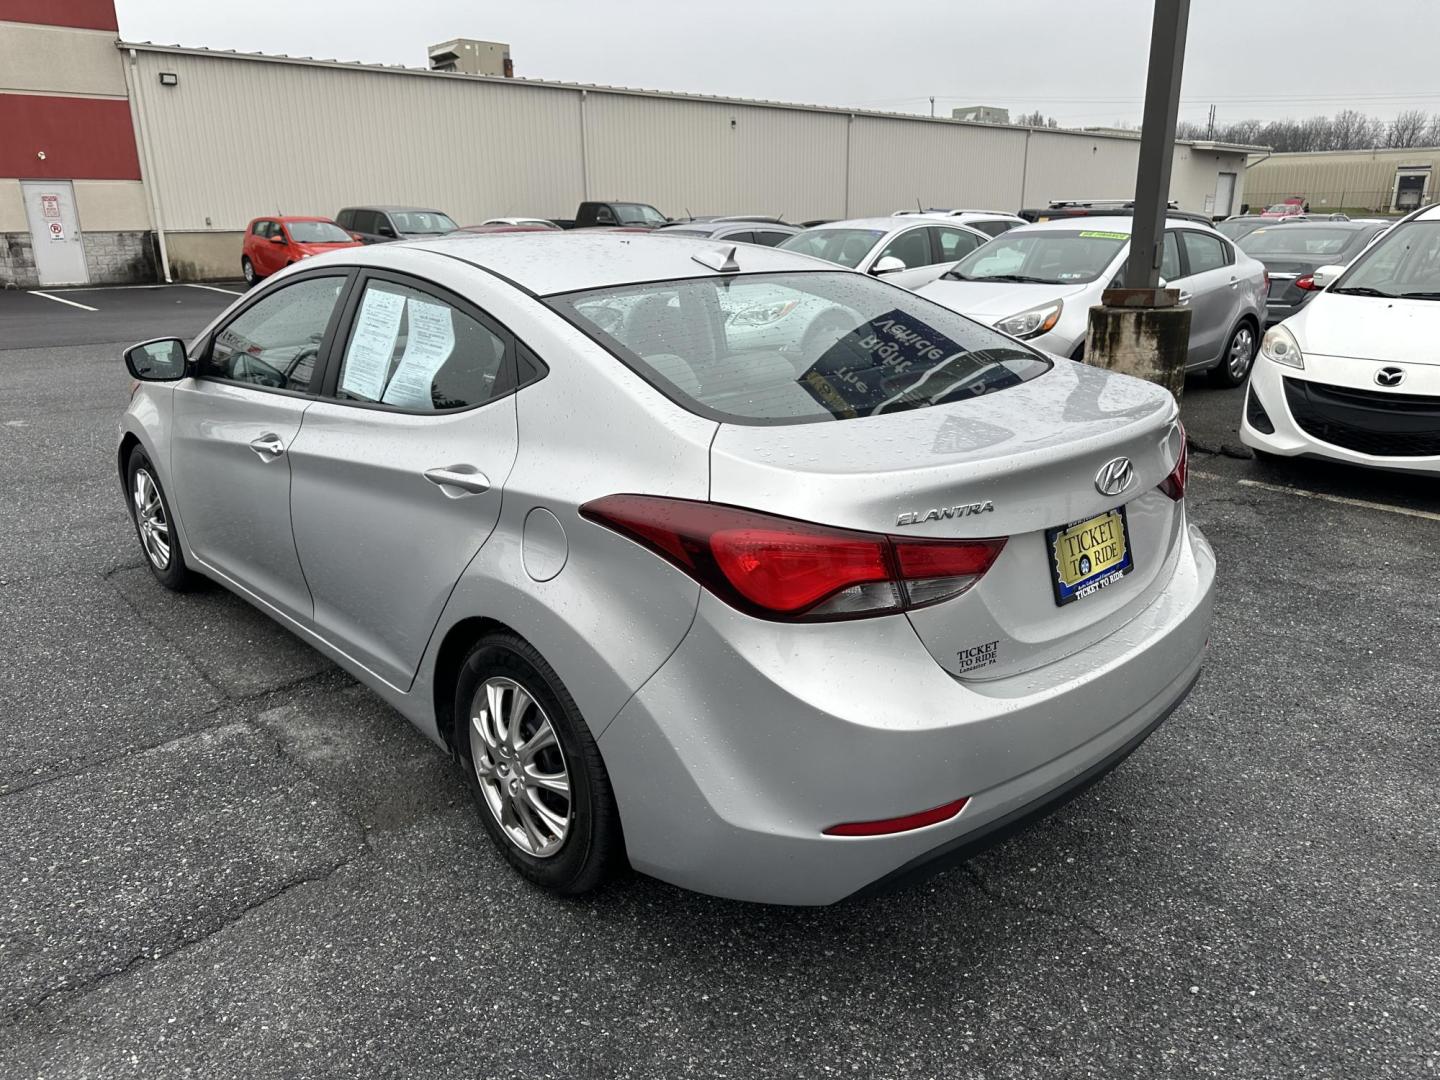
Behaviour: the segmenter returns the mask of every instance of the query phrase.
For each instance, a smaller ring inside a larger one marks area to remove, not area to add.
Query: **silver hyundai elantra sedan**
[[[780,250],[632,234],[529,233],[362,247],[306,260],[242,297],[189,346],[168,338],[126,352],[136,386],[120,426],[118,469],[146,559],[161,585],[182,590],[198,573],[234,591],[362,680],[462,764],[485,828],[520,874],[559,893],[585,892],[621,864],[691,889],[752,901],[826,905],[957,861],[1082,790],[1129,754],[1182,699],[1199,673],[1211,621],[1214,557],[1185,514],[1186,448],[1173,397],[1152,385],[1048,355],[884,281]]]

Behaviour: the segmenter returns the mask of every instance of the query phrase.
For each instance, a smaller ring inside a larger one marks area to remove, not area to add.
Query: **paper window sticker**
[[[386,404],[418,409],[433,409],[432,385],[435,376],[453,352],[455,344],[452,309],[447,305],[410,298],[409,319],[406,344],[403,356],[384,393],[383,400]]]
[[[379,401],[384,391],[390,363],[399,334],[399,328],[406,301],[403,295],[369,288],[365,294],[348,346],[340,389],[349,395],[371,401]]]

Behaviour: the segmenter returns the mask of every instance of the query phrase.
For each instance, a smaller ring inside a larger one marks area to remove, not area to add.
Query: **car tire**
[[[496,633],[483,638],[472,647],[461,667],[454,700],[454,743],[483,824],[504,857],[525,879],[560,895],[580,895],[600,885],[620,861],[623,845],[619,815],[609,778],[594,738],[560,677],[533,646],[512,633]],[[550,737],[541,733],[548,724]]]
[[[248,257],[242,257],[242,274],[247,284],[252,286],[259,281],[259,276],[256,271],[252,262]]]
[[[1240,323],[1232,333],[1219,363],[1209,371],[1209,378],[1212,384],[1218,387],[1233,388],[1244,384],[1253,365],[1258,346],[1258,339],[1253,325],[1246,321]]]
[[[188,568],[174,532],[171,509],[154,467],[144,450],[137,446],[132,450],[127,464],[126,479],[127,504],[147,564],[158,582],[169,590],[180,592],[186,591],[195,585],[195,575]]]

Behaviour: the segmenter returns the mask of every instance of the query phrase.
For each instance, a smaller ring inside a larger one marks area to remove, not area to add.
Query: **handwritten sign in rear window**
[[[910,315],[894,310],[859,325],[819,356],[801,376],[799,382],[814,399],[837,417],[851,417],[906,410],[943,400],[979,394],[1020,381],[1014,373],[995,362],[1001,358],[990,352],[976,354]]]

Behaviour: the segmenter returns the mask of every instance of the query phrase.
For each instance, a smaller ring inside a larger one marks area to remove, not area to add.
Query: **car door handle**
[[[274,433],[268,433],[250,441],[249,446],[264,460],[272,460],[283,454],[286,448],[282,439]]]
[[[1186,290],[1182,290],[1179,292],[1178,303],[1181,305],[1189,305],[1193,297],[1193,292]]]
[[[427,480],[442,488],[458,488],[464,494],[477,494],[487,492],[491,487],[489,479],[473,465],[460,464],[426,470],[423,475]],[[450,497],[461,497],[448,491],[444,492]]]
[[[1235,289],[1239,287],[1240,282],[1237,277],[1232,277],[1230,280],[1229,285],[1231,289]]]

